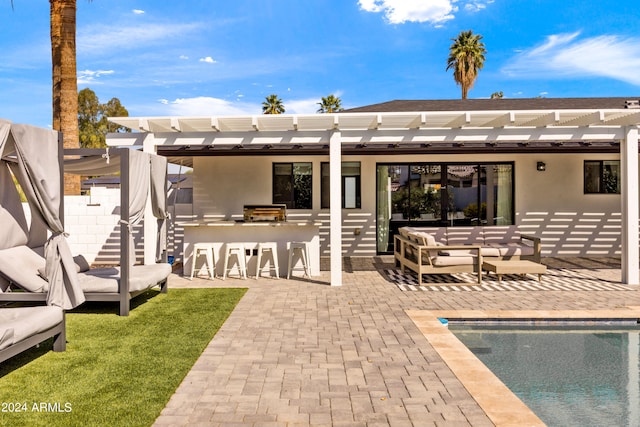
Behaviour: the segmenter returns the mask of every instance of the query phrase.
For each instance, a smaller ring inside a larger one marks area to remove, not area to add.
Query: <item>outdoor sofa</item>
[[[541,258],[541,242],[539,237],[522,234],[516,225],[504,226],[441,227],[402,227],[394,237],[394,256],[396,265],[400,267],[402,272],[407,268],[418,275],[418,281],[421,286],[423,274],[447,274],[451,273],[472,272],[477,274],[477,282],[482,283],[482,266],[483,258],[500,259],[506,260],[513,259],[524,259],[539,263]]]
[[[54,337],[53,346],[53,351],[60,352],[66,350],[66,339],[65,316],[64,310],[57,306],[39,306],[35,307],[0,308],[0,363],[44,341],[50,337]]]

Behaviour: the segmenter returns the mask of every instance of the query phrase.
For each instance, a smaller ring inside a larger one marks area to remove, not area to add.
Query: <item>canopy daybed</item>
[[[49,275],[49,292],[45,295],[48,306],[9,308],[0,308],[0,362],[5,360],[53,336],[54,340],[53,351],[65,351],[66,344],[64,311],[80,304],[85,300],[74,276],[67,274],[66,257],[70,252],[63,234],[62,223],[58,214],[60,177],[52,182],[45,179],[48,175],[48,162],[56,163],[57,155],[51,160],[52,150],[45,144],[41,147],[35,144],[21,143],[27,138],[43,131],[24,125],[14,125],[0,119],[0,225],[0,250],[35,243],[45,247]],[[30,203],[33,220],[31,230],[27,226],[19,195],[9,170],[9,165]],[[6,292],[10,285],[5,281],[0,281],[0,292]],[[46,240],[46,229],[51,230],[51,237]],[[41,155],[32,155],[33,151],[37,152],[42,148]]]
[[[56,306],[39,306],[35,307],[27,307],[5,308],[0,309],[0,363],[36,345],[53,336],[53,351],[60,352],[66,350],[65,314],[63,308]]]
[[[28,126],[3,123],[1,142],[5,148],[0,169],[0,222],[10,225],[0,231],[0,277],[0,301],[47,301],[47,305],[59,305],[66,309],[75,307],[85,301],[108,301],[119,302],[119,315],[128,315],[132,298],[154,286],[160,286],[162,292],[167,292],[167,280],[172,267],[166,262],[134,266],[136,260],[131,228],[143,219],[147,200],[151,198],[153,214],[159,221],[159,235],[163,234],[166,215],[166,158],[134,150],[114,148],[108,156],[82,157],[73,160],[63,168],[63,154],[62,141],[57,132]],[[74,258],[69,249],[62,224],[64,206],[62,194],[63,172],[100,174],[108,170],[121,174],[120,267],[92,269],[79,257]],[[11,184],[10,167],[25,193],[31,212],[31,224],[27,224],[15,186]],[[156,257],[166,261],[166,250]],[[166,240],[158,237],[161,244]]]

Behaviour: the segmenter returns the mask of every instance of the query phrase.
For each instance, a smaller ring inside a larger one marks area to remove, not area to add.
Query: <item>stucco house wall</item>
[[[471,158],[459,155],[392,155],[343,156],[342,161],[359,161],[361,165],[361,209],[343,209],[342,250],[344,256],[376,256],[376,167],[377,163],[455,162],[515,162],[515,220],[524,232],[540,236],[543,240],[543,256],[617,256],[620,252],[620,214],[621,196],[613,194],[583,194],[583,160],[619,160],[618,154],[577,154],[537,153],[533,154],[477,154]],[[195,157],[193,179],[193,213],[195,219],[241,219],[244,204],[272,204],[272,164],[276,162],[311,162],[313,166],[313,210],[288,210],[288,219],[311,219],[323,222],[320,231],[321,256],[329,256],[329,209],[320,209],[320,164],[329,161],[328,156],[226,156],[222,157]],[[537,161],[546,162],[546,171],[535,170]]]

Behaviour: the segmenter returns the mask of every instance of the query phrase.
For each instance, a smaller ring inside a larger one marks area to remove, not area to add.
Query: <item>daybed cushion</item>
[[[12,345],[20,342],[36,334],[47,331],[63,322],[63,311],[60,307],[54,306],[39,306],[32,307],[4,308],[0,309],[0,350],[4,349]]]
[[[38,270],[45,267],[46,262],[44,258],[39,255],[27,246],[16,246],[16,247],[0,250],[0,273],[18,286],[30,292],[46,292],[48,289],[48,282],[39,275]]]
[[[120,276],[120,267],[111,267],[109,268],[101,268],[91,269],[78,275],[81,287],[84,292],[117,293]],[[130,266],[130,271],[129,292],[135,292],[140,291],[154,286],[166,279],[171,272],[171,265],[167,263],[143,265]]]

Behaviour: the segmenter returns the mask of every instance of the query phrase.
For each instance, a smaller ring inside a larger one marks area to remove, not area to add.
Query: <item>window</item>
[[[378,164],[376,173],[377,195],[377,249],[379,253],[387,253],[393,251],[393,236],[399,228],[407,225],[416,226],[443,227],[485,225],[507,225],[514,224],[514,163],[415,163],[413,164]]]
[[[273,163],[273,204],[284,204],[291,209],[312,209],[312,163]]]
[[[361,208],[361,189],[360,166],[360,162],[343,162],[341,168],[342,208],[349,209],[356,209]],[[321,163],[321,208],[330,208],[330,167],[329,163]]]
[[[584,194],[620,194],[620,161],[584,161]]]

